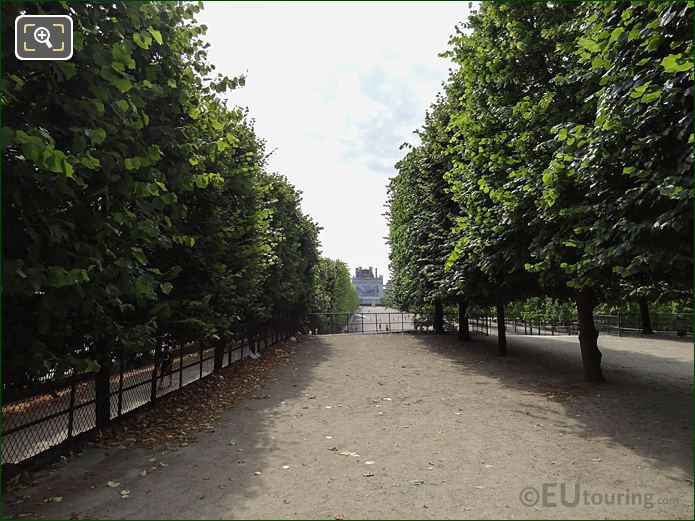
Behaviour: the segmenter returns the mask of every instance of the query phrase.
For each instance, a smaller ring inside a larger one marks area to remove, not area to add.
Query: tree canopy
[[[114,353],[148,351],[161,342],[177,344],[214,339],[224,342],[272,328],[288,331],[299,326],[318,300],[325,298],[346,306],[345,288],[321,288],[317,297],[315,278],[328,261],[319,261],[318,225],[301,210],[301,194],[285,177],[267,171],[265,144],[256,134],[251,116],[242,109],[228,107],[222,96],[245,84],[244,76],[230,78],[216,73],[206,57],[205,28],[194,20],[203,4],[130,2],[54,4],[3,3],[3,46],[12,47],[14,17],[28,10],[33,14],[71,14],[75,25],[73,58],[64,62],[7,60],[2,74],[3,144],[2,236],[3,240],[3,378],[18,381],[73,367],[83,370],[110,366]]]
[[[692,288],[692,107],[693,103],[692,10],[691,3],[528,3],[483,3],[451,39],[447,55],[454,65],[440,95],[426,116],[418,145],[410,146],[390,186],[389,204],[391,257],[395,303],[402,306],[462,294],[473,303],[506,302],[546,295],[552,298],[575,296],[586,379],[601,380],[600,358],[591,311],[598,302],[649,294],[690,292]]]

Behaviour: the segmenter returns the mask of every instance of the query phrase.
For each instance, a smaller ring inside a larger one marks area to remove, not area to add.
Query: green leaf
[[[148,49],[152,42],[152,37],[147,32],[141,31],[142,32],[137,32],[133,34],[133,39],[136,45],[144,49]]]
[[[101,164],[99,159],[95,158],[88,153],[80,158],[80,163],[87,168],[94,170],[98,169]]]
[[[651,103],[657,100],[661,97],[662,93],[661,89],[657,89],[647,93],[642,96],[641,101],[644,103]]]
[[[148,260],[142,249],[140,248],[132,247],[131,251],[134,257],[139,263],[143,265],[147,265],[148,264]]]
[[[626,29],[623,27],[617,27],[612,31],[610,39],[610,43],[615,41],[619,38],[621,34],[625,32]]]
[[[109,80],[111,84],[113,84],[121,93],[125,93],[131,90],[133,86],[131,81],[126,78],[122,78],[114,77]]]
[[[662,59],[660,64],[667,73],[671,73],[684,72],[691,70],[693,67],[693,63],[692,56],[684,59],[682,54],[671,54]]]
[[[651,81],[647,81],[647,82],[636,88],[631,92],[630,97],[633,98],[638,98],[642,97],[646,90],[649,86],[651,83]]]
[[[75,63],[70,62],[66,61],[57,61],[56,63],[67,79],[72,78],[76,73],[76,67]]]
[[[592,52],[596,52],[600,50],[600,45],[592,39],[585,37],[580,37],[577,42],[579,46]]]
[[[173,285],[169,282],[165,282],[165,283],[161,285],[161,290],[165,295],[169,295],[173,288]]]
[[[161,33],[157,30],[155,29],[151,26],[150,25],[147,29],[152,36],[158,44],[162,45],[163,41]]]
[[[102,144],[106,137],[106,131],[102,128],[97,128],[95,129],[86,129],[85,134],[89,137],[93,144]]]

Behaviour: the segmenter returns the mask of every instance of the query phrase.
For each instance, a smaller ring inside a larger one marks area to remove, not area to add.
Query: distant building
[[[360,267],[355,269],[355,275],[352,279],[353,284],[357,290],[359,296],[361,305],[370,305],[372,306],[384,304],[384,289],[383,276],[377,276],[377,270],[370,266],[367,270]]]

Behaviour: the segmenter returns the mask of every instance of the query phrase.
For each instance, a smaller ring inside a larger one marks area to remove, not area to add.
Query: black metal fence
[[[386,312],[371,312],[361,313],[352,313],[314,313],[309,316],[309,332],[313,334],[331,334],[350,333],[371,334],[401,332],[434,332],[434,313]],[[505,319],[506,332],[521,335],[578,335],[578,326],[576,320],[560,323],[552,323],[541,318],[540,319]],[[640,334],[643,328],[640,314],[596,314],[594,318],[596,329],[603,334],[619,335]],[[651,327],[655,334],[684,336],[692,334],[692,323],[684,315],[674,314],[651,314]],[[488,315],[475,315],[469,317],[469,331],[488,335],[492,332],[496,334],[497,322],[495,317]],[[444,313],[444,330],[450,332],[458,331],[458,313]]]
[[[332,334],[349,333],[372,334],[402,332],[434,332],[434,313],[388,312],[354,312],[352,313],[314,313],[309,315],[308,329],[311,334]],[[478,316],[469,318],[470,330],[489,335],[490,317]],[[450,332],[458,332],[458,313],[444,313],[444,330]]]
[[[574,335],[578,334],[578,326],[576,320],[560,323],[553,323],[540,318],[527,320],[519,319],[506,319],[505,322],[507,331],[514,334],[531,335],[554,335],[561,334]],[[615,335],[619,336],[641,334],[644,326],[640,314],[596,314],[594,318],[595,328],[602,334]],[[688,335],[692,336],[692,322],[687,315],[679,314],[650,314],[651,329],[654,334],[684,336]]]
[[[60,378],[44,378],[25,387],[3,390],[2,420],[2,464],[16,464],[63,443],[78,435],[94,430],[97,426],[97,379],[95,373],[79,373],[72,371]],[[255,337],[216,348],[202,345],[186,345],[169,350],[169,366],[163,362],[160,350],[131,356],[116,356],[114,366],[108,376],[108,422],[118,420],[125,414],[160,398],[256,352],[287,338],[288,333],[268,332]]]

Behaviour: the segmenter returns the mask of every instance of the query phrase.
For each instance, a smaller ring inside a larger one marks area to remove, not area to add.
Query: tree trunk
[[[435,333],[440,334],[444,334],[444,327],[443,306],[441,298],[437,298],[434,303],[434,315],[433,324]]]
[[[645,296],[641,296],[638,300],[640,311],[642,330],[642,335],[650,335],[654,334],[652,329],[651,322],[649,314],[649,309],[648,302]]]
[[[102,428],[108,426],[110,422],[110,368],[104,363],[102,363],[100,369],[95,375],[95,404],[96,428]]]
[[[458,319],[459,325],[457,337],[459,340],[466,341],[471,341],[467,311],[468,306],[467,301],[463,298],[458,299]]]
[[[217,372],[221,370],[223,366],[224,355],[225,351],[225,342],[223,338],[221,338],[215,341],[214,366],[214,371]]]
[[[576,295],[576,304],[578,316],[579,339],[584,371],[585,380],[589,382],[602,382],[604,379],[601,370],[601,361],[602,355],[598,348],[597,342],[598,334],[593,321],[594,293],[593,288],[589,287],[585,287],[577,290]]]
[[[497,314],[498,343],[498,356],[506,356],[507,354],[506,326],[505,322],[504,305],[504,301],[498,301],[496,306]]]

